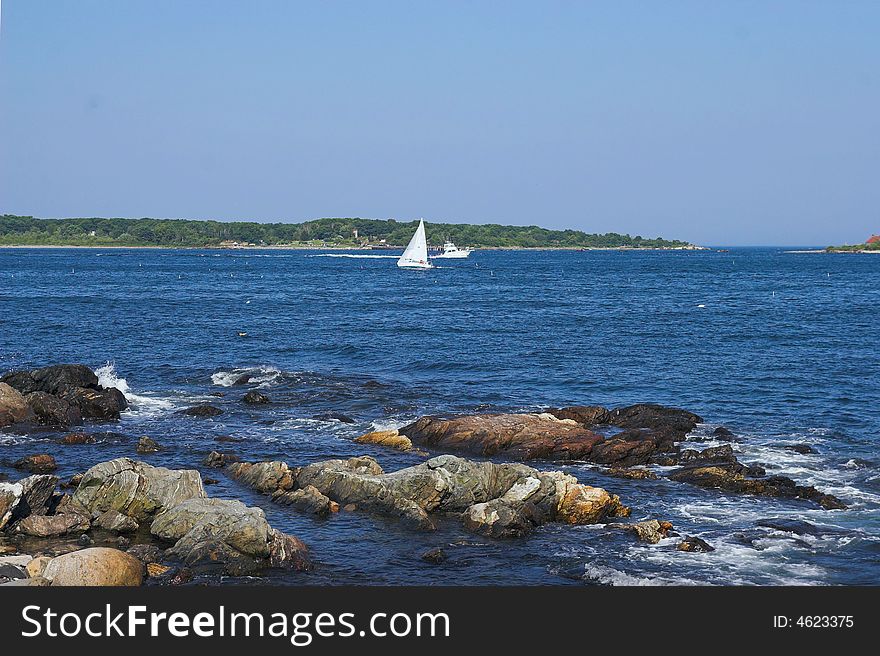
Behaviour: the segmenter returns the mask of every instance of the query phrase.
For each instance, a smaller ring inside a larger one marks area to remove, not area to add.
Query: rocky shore
[[[372,455],[300,463],[240,461],[236,455],[215,450],[191,463],[214,469],[238,485],[254,490],[287,511],[328,518],[339,513],[363,513],[379,516],[416,531],[432,531],[443,521],[452,521],[478,536],[500,540],[522,538],[544,525],[578,526],[599,524],[651,545],[675,537],[678,551],[710,553],[714,548],[696,536],[678,536],[670,523],[659,517],[632,521],[626,500],[601,486],[584,483],[565,471],[548,468],[548,463],[592,462],[613,488],[614,478],[659,479],[716,490],[720,494],[743,494],[774,497],[834,510],[846,508],[842,500],[783,476],[768,476],[760,464],[739,462],[730,444],[697,450],[682,445],[703,419],[690,412],[649,403],[610,409],[596,406],[553,408],[534,414],[480,414],[445,417],[427,416],[397,430],[369,432],[354,440],[352,448],[395,449],[426,460],[387,472]],[[55,455],[37,452],[13,463],[26,475],[14,481],[0,481],[0,585],[105,585],[180,584],[200,575],[270,575],[279,568],[305,572],[312,567],[309,549],[301,540],[271,527],[262,509],[235,500],[207,496],[204,479],[196,469],[169,469],[126,457],[99,462],[64,483],[55,474]],[[121,391],[101,386],[94,372],[83,365],[57,365],[28,371],[11,372],[0,378],[0,427],[25,432],[118,420],[127,403]],[[209,421],[223,410],[204,404],[182,411],[194,421]],[[94,436],[87,431],[64,434],[58,444],[95,444]],[[160,441],[142,437],[137,443],[137,454],[163,454]],[[243,403],[258,406],[270,404],[272,399],[251,389]],[[738,439],[729,430],[718,427],[712,437],[724,443]],[[440,549],[422,556],[426,563],[441,564],[446,557]]]

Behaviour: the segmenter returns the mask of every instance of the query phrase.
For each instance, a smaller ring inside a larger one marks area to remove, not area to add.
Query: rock
[[[213,417],[223,414],[223,410],[215,406],[208,404],[202,404],[195,406],[179,411],[179,414],[195,417]]]
[[[687,536],[676,546],[677,550],[681,551],[698,553],[702,553],[714,551],[716,549],[700,538],[692,536]]]
[[[253,405],[270,404],[271,402],[269,397],[255,390],[251,390],[242,397],[242,402],[244,403]]]
[[[158,546],[151,544],[136,544],[131,546],[127,549],[127,553],[131,555],[146,564],[153,563],[158,563],[162,557],[162,551]]]
[[[0,383],[10,386],[24,396],[38,390],[37,383],[28,371],[12,371],[0,377]]]
[[[58,477],[51,475],[32,475],[18,481],[16,485],[21,487],[20,497],[13,510],[10,520],[14,521],[32,515],[46,514],[58,481]],[[1,491],[4,484],[0,484]]]
[[[119,533],[130,533],[138,530],[139,526],[138,522],[130,517],[112,509],[104,512],[97,516],[94,522],[94,526],[109,531]]]
[[[139,439],[136,449],[137,454],[149,454],[159,452],[162,447],[157,442],[146,436],[144,436]]]
[[[61,484],[61,488],[74,488],[78,487],[84,477],[84,473],[79,473],[72,476],[68,481]]]
[[[270,528],[269,554],[269,565],[272,567],[290,569],[301,571],[309,570],[312,566],[309,558],[308,549],[302,541],[295,537]]]
[[[582,485],[573,477],[559,472],[541,472],[521,464],[474,462],[452,456],[439,456],[419,465],[386,474],[372,457],[363,456],[346,460],[323,461],[292,470],[280,462],[248,464],[236,463],[226,468],[230,475],[270,495],[278,503],[296,504],[305,509],[323,514],[332,511],[333,504],[344,505],[347,511],[358,509],[398,518],[412,527],[430,530],[435,526],[429,515],[436,512],[460,515],[467,529],[481,534],[497,537],[522,536],[536,526],[552,521],[576,524],[593,523],[607,516],[624,516],[629,513],[617,496],[598,488]]]
[[[94,514],[99,514],[109,510],[116,510],[138,521],[143,520],[189,499],[206,497],[199,473],[194,470],[172,470],[152,466],[126,458],[120,458],[96,465],[87,471],[73,496],[73,500]]]
[[[600,406],[574,406],[570,407],[549,409],[547,412],[562,420],[572,420],[586,428],[606,423],[605,419],[608,415],[608,410]]]
[[[39,556],[29,561],[26,567],[27,575],[32,578],[38,577],[42,577],[45,570],[48,564],[52,559],[47,556]]]
[[[258,463],[247,463],[235,462],[227,467],[227,472],[234,478],[264,494],[274,494],[278,489],[285,490],[292,489],[294,482],[294,473],[288,467],[286,463],[279,461],[271,461]]]
[[[53,395],[58,395],[70,387],[93,388],[99,388],[98,378],[90,368],[81,364],[63,364],[44,367],[30,371],[29,375],[33,383],[31,391],[43,391]]]
[[[217,468],[223,468],[230,464],[240,461],[240,458],[236,455],[229,453],[221,453],[217,451],[211,451],[202,462],[206,467]]]
[[[21,567],[26,567],[34,557],[22,553],[21,555],[5,556],[0,557],[0,566],[7,565],[13,565]]]
[[[143,580],[144,564],[129,554],[112,548],[96,547],[72,552],[53,558],[46,566],[43,576],[50,581],[52,586],[140,586]]]
[[[340,413],[330,412],[328,413],[324,413],[312,416],[312,419],[322,421],[337,421],[342,423],[351,424],[356,423],[355,419],[347,415],[345,415]]]
[[[425,561],[434,564],[442,564],[447,558],[445,551],[440,547],[435,547],[423,553],[420,558]]]
[[[3,529],[13,517],[13,513],[21,498],[23,490],[21,485],[17,483],[12,483],[0,482],[0,529]]]
[[[80,409],[63,398],[41,391],[30,392],[25,398],[28,405],[33,412],[38,423],[44,425],[63,428],[81,424],[83,419]]]
[[[17,565],[0,563],[0,582],[5,583],[12,580],[23,579],[29,578],[25,567]]]
[[[129,406],[123,393],[115,388],[100,388],[96,389],[81,387],[69,387],[64,391],[62,398],[78,409],[84,419],[103,420],[119,420],[121,411]]]
[[[399,434],[396,429],[385,431],[375,431],[360,436],[353,441],[357,444],[373,444],[392,448],[404,451],[412,450],[412,442],[407,436]]]
[[[243,374],[236,379],[232,384],[238,386],[245,385],[249,383],[254,376],[250,374]]]
[[[0,428],[27,421],[31,421],[35,419],[35,415],[22,394],[17,390],[4,382],[0,382]]]
[[[81,547],[89,547],[93,545],[94,541],[89,535],[84,533],[79,538],[77,542]]]
[[[655,520],[647,520],[638,522],[623,524],[608,524],[609,528],[624,530],[635,534],[639,541],[654,544],[667,537],[669,532],[672,528],[672,524],[668,522]]]
[[[781,446],[782,448],[804,455],[810,454],[814,454],[818,453],[815,448],[807,444],[789,444]]]
[[[29,471],[34,474],[45,474],[53,472],[58,468],[54,458],[48,454],[39,454],[24,457],[16,461],[13,465],[16,469]]]
[[[817,536],[822,535],[824,531],[815,525],[805,521],[801,520],[782,518],[761,519],[755,524],[758,526],[797,535],[808,535]]]
[[[790,478],[784,476],[754,477],[763,475],[763,469],[750,467],[739,463],[731,454],[726,458],[721,451],[725,446],[705,451],[711,451],[710,457],[690,457],[686,465],[670,473],[669,478],[674,481],[688,483],[702,487],[719,489],[728,492],[750,494],[812,501],[826,509],[843,509],[847,506],[836,497],[819,492],[814,486],[799,486]]]
[[[603,470],[603,474],[618,478],[622,478],[636,480],[655,480],[659,478],[655,473],[647,469],[637,468],[631,468],[614,467]]]
[[[223,570],[231,574],[238,574],[251,572],[260,567],[262,562],[271,559],[280,566],[294,558],[291,549],[298,552],[302,544],[294,538],[284,537],[269,526],[261,509],[247,506],[241,502],[221,499],[191,499],[157,515],[150,528],[151,533],[158,538],[177,541],[165,554],[182,561],[189,567],[222,566]]]
[[[31,515],[21,520],[17,525],[17,530],[24,534],[39,537],[48,537],[83,533],[91,527],[88,518],[82,515],[74,513],[64,513],[53,515]]]
[[[5,583],[0,583],[0,585],[12,587],[13,586],[31,587],[40,586],[49,586],[50,582],[46,579],[40,576],[36,577],[11,580]]]
[[[217,479],[211,478],[204,478],[203,481],[203,485],[207,486],[210,485],[216,485],[220,483],[221,482]]]
[[[187,568],[181,568],[172,575],[169,580],[169,584],[174,586],[186,584],[192,580],[194,576],[192,571]]]
[[[298,489],[294,491],[279,491],[273,495],[273,501],[282,505],[289,505],[303,512],[320,516],[327,516],[331,512],[330,507],[331,503],[330,499],[321,493],[313,485],[309,485],[304,488]]]
[[[81,432],[74,432],[64,435],[59,441],[60,444],[69,445],[77,445],[94,444],[96,441],[92,435]]]
[[[720,441],[736,441],[737,439],[733,432],[723,426],[719,426],[713,430],[712,437]]]
[[[146,571],[148,577],[158,577],[163,575],[169,572],[172,568],[155,562],[151,562],[146,564]]]
[[[577,425],[543,415],[521,414],[497,414],[456,417],[446,420],[433,417],[424,417],[399,430],[415,443],[446,450],[472,453],[483,456],[490,456],[500,454],[520,460],[542,459],[551,460],[587,459],[594,445],[604,441],[603,437]]]
[[[357,510],[357,505],[352,503],[348,503],[350,504],[346,504],[341,508],[346,512],[353,512]]]

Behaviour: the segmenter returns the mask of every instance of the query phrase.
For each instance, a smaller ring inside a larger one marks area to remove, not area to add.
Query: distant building
[[[880,235],[872,235],[871,237],[867,239],[866,244],[880,244]]]

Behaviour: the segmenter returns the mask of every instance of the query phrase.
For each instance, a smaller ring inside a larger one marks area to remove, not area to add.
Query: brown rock
[[[371,432],[360,436],[353,441],[358,444],[372,444],[392,448],[403,451],[407,451],[412,449],[412,442],[406,435],[402,435],[396,430],[378,431]]]
[[[129,554],[112,548],[94,547],[68,553],[52,559],[45,568],[43,576],[54,586],[140,586],[143,580],[144,566],[141,562]]]
[[[47,537],[64,535],[74,533],[83,533],[89,529],[90,525],[87,517],[74,513],[66,513],[53,515],[30,515],[19,522],[16,529],[23,534],[39,537]]]
[[[162,448],[160,444],[146,436],[144,436],[139,439],[136,449],[137,454],[150,454],[159,452]]]
[[[667,537],[668,533],[673,527],[670,522],[654,520],[646,520],[640,522],[625,524],[608,524],[610,528],[628,531],[636,535],[639,541],[654,544]]]
[[[69,445],[77,445],[94,444],[96,441],[92,435],[82,432],[74,432],[64,435],[59,441],[60,444]]]
[[[151,562],[146,564],[146,572],[149,577],[158,577],[163,575],[170,571],[171,567],[156,563]]]
[[[29,406],[24,396],[17,390],[5,382],[0,382],[0,427],[3,427],[26,421],[31,421],[35,419],[35,415]]]
[[[24,457],[15,462],[13,465],[16,469],[29,471],[34,474],[47,474],[57,470],[57,465],[54,458],[48,454],[39,454]]]

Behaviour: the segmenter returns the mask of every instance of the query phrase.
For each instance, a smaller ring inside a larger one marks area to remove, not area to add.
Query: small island
[[[880,235],[873,235],[867,239],[865,243],[852,245],[832,246],[827,247],[826,251],[834,253],[880,253]]]
[[[325,218],[297,223],[225,222],[211,220],[103,218],[40,219],[29,216],[1,215],[0,220],[0,246],[135,247],[196,248],[402,248],[412,236],[418,221],[399,222],[393,219]],[[495,224],[457,224],[428,222],[426,226],[429,243],[438,245],[449,239],[461,246],[489,249],[655,249],[696,250],[701,248],[688,242],[615,233],[591,234],[575,230],[554,230],[533,226],[507,226]]]

